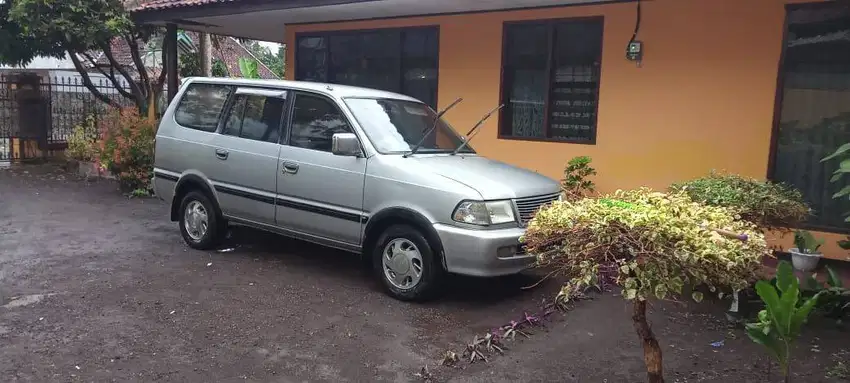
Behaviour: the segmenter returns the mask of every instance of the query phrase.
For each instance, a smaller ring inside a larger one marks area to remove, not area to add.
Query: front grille
[[[521,224],[524,226],[531,220],[536,212],[542,207],[558,199],[559,195],[557,193],[552,195],[536,196],[516,199],[515,202]]]

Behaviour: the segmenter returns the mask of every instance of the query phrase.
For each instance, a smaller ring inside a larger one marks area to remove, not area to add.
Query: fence
[[[0,73],[0,162],[19,161],[40,159],[51,156],[67,147],[67,141],[76,126],[83,122],[90,115],[98,119],[111,118],[110,110],[114,108],[95,97],[84,84],[79,74],[75,72],[55,71],[49,72]],[[104,77],[97,74],[91,74],[92,83],[99,92],[121,106],[132,106],[132,102],[121,95],[111,82]]]

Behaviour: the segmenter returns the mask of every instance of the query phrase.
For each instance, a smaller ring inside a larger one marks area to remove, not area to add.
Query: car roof
[[[239,86],[279,87],[291,89],[317,92],[342,98],[349,97],[376,98],[383,98],[404,100],[409,101],[422,102],[414,98],[401,94],[368,88],[325,83],[302,81],[276,80],[266,80],[234,78],[202,77],[189,77],[186,81],[207,83],[224,84]]]

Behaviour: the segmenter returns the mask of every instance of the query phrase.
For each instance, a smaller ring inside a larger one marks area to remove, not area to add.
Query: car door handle
[[[226,160],[228,157],[229,153],[227,150],[221,149],[216,149],[215,152],[216,157],[221,160]]]
[[[289,173],[294,174],[298,172],[299,166],[297,163],[287,161],[283,163],[283,172],[285,173]]]

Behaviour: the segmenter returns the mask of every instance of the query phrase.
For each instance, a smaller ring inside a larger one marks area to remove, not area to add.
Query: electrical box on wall
[[[640,62],[643,56],[643,45],[641,41],[634,40],[629,42],[626,53],[626,58],[631,61],[635,61]]]

